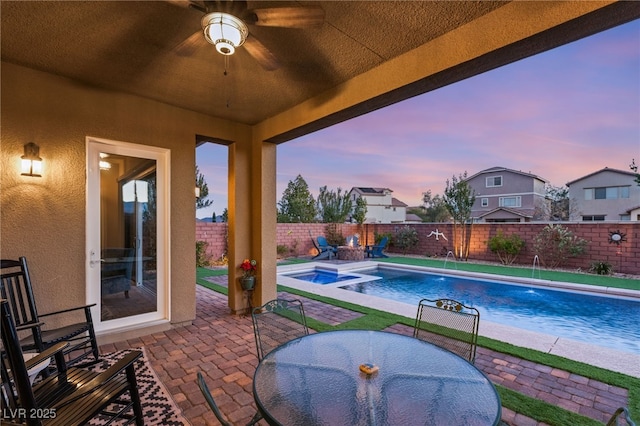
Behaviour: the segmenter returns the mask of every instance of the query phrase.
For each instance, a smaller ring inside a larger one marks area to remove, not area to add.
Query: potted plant
[[[252,290],[255,285],[255,276],[257,269],[257,261],[252,259],[246,259],[241,263],[240,268],[242,271],[242,275],[240,279],[240,283],[243,290]]]

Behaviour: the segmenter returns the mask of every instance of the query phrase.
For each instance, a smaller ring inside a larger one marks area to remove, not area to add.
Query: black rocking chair
[[[79,366],[95,363],[99,360],[99,350],[94,330],[91,312],[91,307],[96,304],[75,307],[59,311],[42,314],[38,313],[25,257],[20,257],[19,260],[0,259],[0,298],[7,300],[11,314],[19,331],[30,330],[30,335],[20,340],[20,344],[25,351],[33,350],[41,352],[59,342],[69,342],[68,346],[64,351],[68,366],[74,365]],[[67,324],[57,328],[47,328],[44,324],[45,318],[54,316],[65,319]],[[78,318],[71,318],[74,315],[83,319],[78,322]]]
[[[68,344],[63,342],[55,344],[30,360],[25,362],[23,353],[19,343],[16,327],[6,300],[0,300],[0,307],[2,342],[4,351],[1,356],[0,369],[1,386],[0,399],[2,403],[3,423],[32,425],[63,426],[84,425],[91,419],[99,415],[126,420],[126,425],[134,422],[138,426],[143,426],[144,422],[136,380],[134,363],[141,355],[141,351],[133,351],[103,372],[99,373],[76,367],[67,368],[63,353]],[[57,370],[32,386],[28,370],[51,357],[55,358]]]

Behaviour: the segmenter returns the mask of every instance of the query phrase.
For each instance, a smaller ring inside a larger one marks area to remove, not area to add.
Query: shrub
[[[383,238],[386,237],[387,237],[389,242],[391,242],[393,238],[393,237],[391,233],[380,233],[374,232],[374,244],[378,245],[379,244],[380,244]]]
[[[551,224],[544,227],[542,231],[534,237],[534,249],[536,254],[540,257],[541,261],[545,266],[553,268],[563,265],[569,257],[576,257],[586,252],[587,241],[574,235],[570,230],[559,224],[557,225]]]
[[[400,249],[404,255],[409,251],[408,250],[416,246],[419,242],[417,231],[412,227],[408,226],[404,226],[396,232],[396,235],[394,239],[394,245]]]
[[[507,265],[511,265],[524,247],[525,243],[516,233],[506,237],[499,228],[497,234],[489,239],[488,246],[491,251],[497,255],[502,264]]]
[[[277,254],[279,257],[283,257],[288,254],[289,250],[289,248],[285,245],[277,245]]]
[[[342,233],[341,228],[338,224],[334,223],[330,223],[325,226],[325,237],[328,244],[341,246],[345,244],[345,238]]]
[[[610,275],[612,271],[612,266],[610,263],[601,261],[599,262],[593,262],[590,267],[590,272],[594,273],[598,275]]]
[[[208,243],[204,241],[196,241],[196,267],[203,267],[210,266],[210,255],[207,254]]]

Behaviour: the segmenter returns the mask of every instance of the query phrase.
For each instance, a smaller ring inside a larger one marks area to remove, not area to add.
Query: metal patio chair
[[[606,424],[606,426],[624,426],[622,425],[631,426],[635,426],[635,424],[632,420],[629,412],[626,407],[619,407],[615,412]]]
[[[18,330],[29,330],[30,334],[19,341],[24,351],[33,350],[41,352],[59,342],[69,342],[68,346],[64,351],[68,366],[74,365],[78,366],[91,364],[99,361],[99,349],[95,334],[91,312],[91,308],[94,304],[74,307],[58,311],[42,314],[38,312],[25,257],[21,257],[17,260],[0,259],[0,297],[7,300],[9,308]],[[45,320],[50,317],[58,318],[58,323],[65,324],[57,328],[46,327]],[[79,364],[82,359],[86,361]]]
[[[466,306],[456,300],[448,299],[422,299],[419,303],[414,328],[414,337],[434,344],[455,353],[473,363],[475,359],[480,315],[479,311],[475,308]]]
[[[309,334],[303,305],[301,301],[296,299],[291,300],[285,299],[274,299],[259,307],[254,308],[252,312],[252,319],[258,359],[261,360],[265,355],[278,346],[296,338]]]
[[[201,372],[197,372],[197,382],[200,389],[207,403],[222,426],[233,426],[226,419],[220,410],[206,382],[204,377]],[[258,421],[263,417],[257,412],[252,419],[247,425],[248,426],[254,425]]]
[[[99,415],[126,420],[128,425],[134,422],[138,426],[143,426],[144,420],[135,375],[135,362],[143,353],[139,351],[133,351],[101,373],[93,372],[83,368],[71,367],[67,368],[63,353],[68,344],[63,342],[57,343],[26,362],[19,341],[16,327],[6,300],[0,300],[1,334],[3,352],[0,361],[1,394],[3,417],[3,423],[15,424],[60,426],[84,425],[91,419]],[[32,385],[28,370],[51,357],[55,358],[56,369],[45,378]]]
[[[232,426],[225,418],[217,405],[201,372],[197,372],[197,382],[200,389],[207,403],[222,426]]]

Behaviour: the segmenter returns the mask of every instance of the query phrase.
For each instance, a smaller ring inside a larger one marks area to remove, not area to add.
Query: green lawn
[[[551,270],[536,268],[534,272],[532,267],[510,266],[491,264],[484,264],[469,262],[447,261],[447,270],[456,270],[519,277],[530,278],[573,283],[636,290],[640,290],[640,280],[634,279],[584,273]],[[439,259],[404,257],[393,257],[382,259],[376,259],[377,261],[435,268],[444,268],[444,259]]]
[[[525,348],[515,346],[480,336],[477,344],[490,349],[561,369],[612,385],[628,389],[629,393],[629,409],[633,418],[640,419],[640,379],[557,356]],[[596,425],[600,423],[556,406],[529,397],[501,386],[497,386],[504,407],[553,426]],[[355,328],[362,329],[380,330],[397,323],[413,326],[413,321],[408,318],[304,292],[278,285],[278,291],[285,291],[363,313],[362,317],[334,327],[311,318],[308,319],[309,326],[318,331]],[[640,290],[640,280],[542,269],[539,276],[536,268],[535,278],[547,280],[612,287],[626,289]],[[448,261],[447,269],[529,278],[533,275],[530,268]],[[444,268],[444,261],[440,259],[393,257],[376,261],[439,268]],[[198,268],[197,283],[227,295],[227,288],[203,280],[206,276],[227,275],[227,269],[213,270]],[[302,258],[278,264],[306,262]]]

